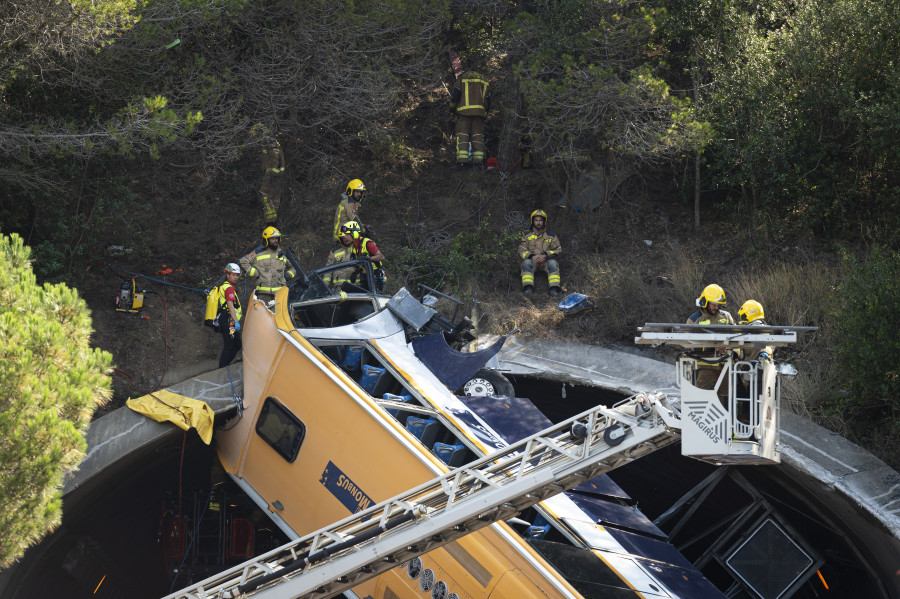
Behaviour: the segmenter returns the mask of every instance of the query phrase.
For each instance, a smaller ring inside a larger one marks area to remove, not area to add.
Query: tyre
[[[457,394],[467,396],[498,396],[515,397],[515,392],[512,383],[502,374],[495,370],[485,369],[481,369],[468,381],[458,390]]]

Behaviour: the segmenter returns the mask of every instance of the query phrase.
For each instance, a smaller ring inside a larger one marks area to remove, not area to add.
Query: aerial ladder
[[[772,362],[740,364],[740,359],[722,366],[736,377],[757,377],[757,395],[748,405],[756,414],[749,419],[733,418],[713,390],[698,390],[690,384],[693,358],[686,354],[678,361],[678,379],[682,394],[639,393],[608,408],[601,405],[329,526],[167,596],[165,599],[249,598],[260,599],[322,599],[336,595],[408,561],[498,521],[507,520],[542,501],[681,439],[683,454],[716,464],[736,463],[777,464],[778,371]],[[672,343],[686,347],[751,347],[782,346],[796,341],[796,329],[771,331],[767,329],[706,331],[680,329],[681,325],[650,324],[639,329],[638,343]],[[748,394],[731,385],[729,405],[736,408]]]

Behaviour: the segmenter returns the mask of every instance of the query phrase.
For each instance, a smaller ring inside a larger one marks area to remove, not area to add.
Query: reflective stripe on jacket
[[[265,293],[274,293],[294,277],[296,273],[288,266],[287,259],[283,256],[279,257],[277,251],[267,250],[257,254],[251,253],[241,258],[239,262],[242,269],[251,277],[258,277],[256,290]]]
[[[532,228],[524,233],[518,248],[518,252],[519,258],[524,260],[531,254],[539,255],[545,252],[548,257],[557,258],[561,253],[561,245],[557,237],[551,232],[545,230],[538,234]]]
[[[463,116],[486,116],[489,103],[487,99],[488,89],[488,82],[475,72],[467,72],[458,78],[451,94],[451,110]]]
[[[371,243],[377,248],[373,241],[367,238],[360,238],[358,246],[355,242],[351,248],[351,253],[352,259],[356,260],[373,255],[368,248],[368,244]],[[373,271],[378,271],[381,267],[382,263],[380,262],[372,262]]]
[[[276,142],[272,145],[261,150],[261,162],[264,173],[272,174],[281,174],[284,170],[284,161],[282,152],[279,144]]]
[[[350,276],[353,272],[355,268],[349,267],[345,269],[338,269],[325,274],[322,279],[327,285],[331,285],[335,287],[340,287],[343,283],[348,281]],[[329,266],[351,260],[352,248],[342,246],[340,249],[332,251],[327,259],[326,266]]]
[[[358,211],[359,213],[359,203],[350,201],[346,194],[341,195],[342,200],[337,209],[334,222],[333,236],[335,240],[339,240],[340,236],[339,231],[342,225],[350,221],[359,221]]]

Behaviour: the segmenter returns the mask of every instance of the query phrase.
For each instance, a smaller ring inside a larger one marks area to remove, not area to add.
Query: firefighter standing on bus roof
[[[534,292],[534,274],[535,270],[547,271],[550,296],[557,297],[561,290],[561,282],[558,259],[561,254],[561,245],[557,236],[546,229],[548,221],[547,213],[540,209],[532,212],[531,217],[532,228],[524,233],[518,248],[518,256],[522,259],[521,270],[521,277],[523,288],[523,293],[530,294]]]
[[[275,227],[270,226],[263,230],[262,236],[265,244],[265,249],[258,253],[252,252],[242,257],[239,262],[241,267],[249,277],[258,277],[255,293],[257,298],[265,302],[271,301],[279,289],[294,278],[296,274],[288,264],[286,258],[278,253],[281,234]]]
[[[484,124],[487,114],[490,110],[490,97],[488,93],[489,84],[481,75],[473,71],[467,71],[457,78],[451,94],[450,110],[452,116],[456,117],[455,134],[455,144],[456,168],[463,168],[470,165],[475,166],[481,165],[485,159],[484,132]]]
[[[229,263],[225,268],[226,279],[220,286],[218,297],[219,307],[217,317],[218,329],[223,338],[223,348],[220,355],[219,368],[228,366],[242,347],[241,332],[241,324],[242,310],[239,297],[236,292],[235,285],[240,275],[240,268],[237,264]]]

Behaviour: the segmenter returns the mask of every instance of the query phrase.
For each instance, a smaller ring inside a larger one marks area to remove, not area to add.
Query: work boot
[[[554,298],[559,296],[560,294],[560,288],[554,286],[549,289],[549,295]]]
[[[534,290],[534,289],[533,285],[525,285],[523,288],[523,293],[527,295],[528,294],[532,294]]]

